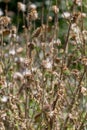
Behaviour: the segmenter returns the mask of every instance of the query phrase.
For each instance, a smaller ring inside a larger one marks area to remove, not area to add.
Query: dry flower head
[[[52,6],[52,10],[56,15],[59,11],[59,8],[55,5]]]
[[[20,11],[25,12],[26,10],[26,5],[21,2],[18,2],[17,4],[19,12]]]

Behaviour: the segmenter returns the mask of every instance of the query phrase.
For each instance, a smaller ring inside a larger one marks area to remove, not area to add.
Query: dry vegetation
[[[8,0],[4,0],[6,6],[5,15],[2,15],[3,13],[0,12],[1,16],[0,19],[0,130],[87,130],[87,76],[87,31],[84,27],[84,19],[86,18],[86,14],[83,11],[83,4],[81,0],[72,0],[69,6],[70,0],[66,0],[66,7],[67,11],[61,13],[61,17],[65,20],[67,27],[66,34],[64,34],[63,39],[58,37],[61,31],[59,21],[60,6],[57,0],[55,5],[53,5],[51,0],[48,6],[49,7],[46,16],[46,22],[44,22],[44,9],[45,11],[44,0],[41,8],[41,15],[39,16],[37,5],[30,3],[25,4],[25,2],[17,2],[18,12],[17,17],[18,19],[16,27],[12,22],[12,18],[8,16]],[[22,33],[19,33],[19,28],[20,22],[19,17],[21,12],[23,15],[23,25],[21,28],[23,29]],[[37,27],[35,22],[39,18],[41,22],[41,26]],[[52,17],[50,14],[51,11]]]

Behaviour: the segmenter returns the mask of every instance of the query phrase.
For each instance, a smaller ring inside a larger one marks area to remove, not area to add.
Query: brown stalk
[[[72,14],[70,15],[70,19],[69,24],[67,35],[65,42],[64,49],[65,54],[69,53],[68,52],[68,44],[70,33],[72,23],[71,18],[72,18]],[[72,9],[72,13],[73,13],[74,8],[75,4],[75,0],[74,0],[73,4],[71,8]]]
[[[25,108],[25,119],[28,119],[29,117],[29,95],[26,89],[26,95]]]
[[[41,27],[44,23],[44,4],[45,0],[43,0],[42,2],[42,6],[41,19]]]
[[[70,20],[69,25],[68,31],[67,35],[64,47],[64,51],[66,55],[68,52],[68,44],[70,33],[72,22]]]
[[[77,93],[81,91],[81,83],[85,74],[85,68],[84,71],[81,77],[78,85],[74,93],[74,95],[72,99],[71,103],[68,109],[68,111],[69,111],[67,116],[61,128],[61,130],[67,129],[65,128],[68,126],[66,126],[69,119],[69,113],[71,113],[71,111],[75,102],[76,96],[79,94]]]

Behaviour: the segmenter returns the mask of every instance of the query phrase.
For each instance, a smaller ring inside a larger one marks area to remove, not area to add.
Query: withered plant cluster
[[[17,26],[13,24],[11,15],[9,17],[8,4],[9,0],[4,0],[5,4],[6,4],[5,15],[0,11],[0,72],[0,130],[87,130],[87,31],[84,25],[84,20],[87,16],[83,9],[83,0],[68,0],[62,1],[57,0],[54,5],[52,0],[44,1],[41,4],[40,10],[38,12],[38,4],[33,4],[32,1],[28,3],[25,1],[17,3],[18,14],[17,15]],[[66,24],[67,28],[65,31],[66,33],[60,37],[61,28],[60,27],[60,18],[63,19]],[[19,33],[20,20],[19,18],[20,14],[23,14],[23,20],[22,31],[23,32]],[[39,20],[41,25],[37,27],[36,21]],[[66,11],[63,10],[62,4],[66,6]],[[47,13],[45,13],[45,8],[47,9]],[[46,1],[47,6],[45,4]]]

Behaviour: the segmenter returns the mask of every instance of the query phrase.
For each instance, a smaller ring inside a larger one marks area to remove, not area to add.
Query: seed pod
[[[18,2],[17,4],[19,12],[20,11],[25,12],[26,10],[26,5],[21,2]]]

